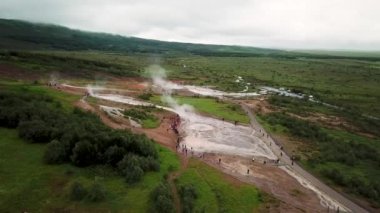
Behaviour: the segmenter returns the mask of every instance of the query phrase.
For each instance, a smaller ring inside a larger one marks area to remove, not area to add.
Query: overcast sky
[[[33,0],[32,0],[0,0],[0,17],[25,20],[63,25],[73,28],[85,30],[105,32],[123,35],[171,41],[222,44],[231,44],[290,49],[345,49],[368,50],[380,50],[380,0]]]

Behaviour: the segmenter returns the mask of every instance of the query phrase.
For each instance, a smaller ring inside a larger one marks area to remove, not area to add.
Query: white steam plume
[[[172,108],[182,116],[191,117],[190,114],[193,114],[193,107],[187,104],[179,105],[176,100],[172,97],[172,90],[174,89],[178,89],[182,88],[180,85],[170,82],[166,80],[166,70],[160,66],[158,65],[152,65],[147,68],[147,69],[152,79],[155,86],[159,87],[162,94],[161,99],[164,103],[166,103]],[[190,116],[185,116],[188,115]]]

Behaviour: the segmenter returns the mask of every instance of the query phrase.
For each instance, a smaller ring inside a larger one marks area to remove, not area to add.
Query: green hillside
[[[281,51],[277,50],[237,46],[213,45],[169,42],[131,37],[127,37],[103,33],[96,33],[70,29],[65,27],[55,25],[32,23],[24,21],[14,20],[0,19],[0,49],[34,49],[43,50],[47,49],[56,50],[91,50],[119,52],[138,53],[186,53],[203,55],[240,56],[265,55],[269,54],[280,53]]]

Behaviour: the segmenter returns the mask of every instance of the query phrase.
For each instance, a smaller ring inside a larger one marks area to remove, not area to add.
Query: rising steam
[[[152,65],[147,68],[147,69],[152,79],[154,85],[158,88],[162,95],[161,98],[162,102],[166,103],[167,104],[182,116],[189,117],[190,117],[194,110],[192,106],[186,104],[180,105],[172,96],[172,90],[174,89],[178,89],[183,88],[179,85],[168,81],[165,79],[167,78],[165,69],[158,65]]]

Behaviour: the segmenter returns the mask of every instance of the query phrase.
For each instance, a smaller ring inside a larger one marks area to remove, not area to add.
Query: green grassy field
[[[197,160],[190,160],[188,169],[182,174],[176,182],[177,186],[189,184],[193,185],[196,189],[198,196],[195,205],[195,212],[257,212],[260,205],[263,201],[263,195],[253,186],[245,184],[235,186],[230,183],[228,179],[224,179],[222,173]]]
[[[287,148],[296,146],[296,150],[291,153],[300,157],[301,164],[310,171],[337,189],[345,192],[356,198],[367,200],[374,208],[379,208],[380,204],[379,198],[377,194],[380,189],[380,183],[378,178],[380,175],[378,168],[380,160],[379,156],[380,150],[380,140],[377,136],[372,137],[368,137],[344,130],[325,127],[318,123],[310,123],[288,115],[278,114],[274,117],[275,113],[258,116],[258,121],[270,132],[275,135],[280,136],[286,150],[290,152]],[[290,138],[295,139],[302,144],[293,144],[293,141],[284,138]]]
[[[295,59],[285,59],[258,57],[246,57],[242,58],[234,57],[195,57],[177,58],[166,59],[166,63],[172,71],[168,75],[174,78],[187,78],[198,84],[207,85],[213,85],[222,90],[235,90],[234,81],[237,76],[242,76],[245,81],[250,83],[254,86],[268,85],[298,89],[306,93],[310,93],[322,100],[329,103],[345,107],[355,107],[357,111],[364,113],[368,113],[375,116],[380,116],[380,108],[375,106],[380,105],[380,91],[379,87],[380,79],[380,69],[379,62],[341,59],[307,59],[303,58]],[[186,64],[186,69],[182,68],[182,64]]]
[[[159,126],[160,122],[158,119],[146,119],[142,121],[142,127],[145,128],[157,128]]]
[[[87,51],[78,52],[56,51],[41,51],[37,52],[20,53],[11,57],[0,57],[0,63],[13,64],[33,73],[46,73],[41,77],[48,78],[50,72],[55,71],[76,78],[84,78],[88,79],[99,78],[107,79],[106,75],[127,76],[142,76],[149,77],[144,71],[146,67],[157,62],[166,69],[169,78],[186,80],[193,84],[214,86],[218,89],[228,91],[239,91],[243,89],[242,85],[235,82],[237,76],[242,76],[244,80],[252,84],[251,91],[262,85],[268,85],[280,87],[294,88],[313,95],[328,103],[355,109],[360,112],[379,117],[380,109],[377,107],[380,103],[379,85],[380,81],[380,63],[376,61],[351,59],[342,59],[330,58],[316,59],[300,57],[294,58],[258,57],[210,57],[189,55],[185,56],[180,55],[167,57],[163,56],[157,57],[161,60],[152,60],[151,55],[137,54],[127,54]]]
[[[66,110],[70,110],[73,109],[73,103],[81,98],[81,96],[72,94],[69,94],[62,91],[60,91],[56,89],[50,88],[44,85],[31,83],[20,81],[10,81],[0,80],[0,88],[3,87],[10,91],[13,91],[23,93],[27,92],[37,94],[46,95],[60,102],[62,107]]]
[[[58,165],[48,165],[41,162],[45,146],[41,144],[29,144],[19,138],[16,130],[0,128],[0,172],[0,179],[2,183],[0,187],[0,212],[18,212],[22,211],[37,212],[67,211],[84,212],[102,212],[106,211],[119,212],[146,212],[149,208],[149,194],[169,171],[178,170],[179,162],[175,154],[162,147],[158,147],[161,164],[161,171],[148,173],[140,183],[130,186],[117,174],[110,168],[103,166],[80,168],[68,164]],[[177,181],[177,185],[186,184],[194,184],[199,195],[196,204],[196,209],[208,212],[251,212],[258,209],[263,202],[260,192],[253,186],[244,184],[237,186],[224,179],[221,173],[197,160],[190,160],[189,168],[187,168]],[[92,203],[86,200],[78,202],[69,200],[69,186],[76,181],[81,183],[86,187],[96,182],[104,186],[106,190],[106,200],[99,203]]]
[[[45,146],[40,144],[29,144],[19,139],[16,130],[0,128],[0,172],[0,178],[1,182],[0,189],[0,212],[18,212],[22,211],[35,212],[42,212],[63,211],[67,210],[77,212],[102,212],[106,211],[121,212],[146,212],[148,208],[149,193],[160,181],[169,170],[177,169],[179,166],[179,162],[175,154],[159,146],[159,152],[161,163],[161,172],[152,172],[144,176],[143,180],[135,185],[129,186],[125,183],[124,179],[117,174],[112,169],[105,167],[96,167],[80,168],[66,164],[62,165],[47,165],[42,162],[42,158]],[[73,181],[78,181],[86,186],[95,182],[100,183],[104,186],[107,192],[106,201],[98,203],[93,203],[86,201],[75,202],[70,200],[68,196],[68,188]]]
[[[216,100],[218,99],[203,97],[195,97],[176,96],[174,97],[179,104],[187,104],[193,106],[195,110],[221,119],[223,118],[228,121],[237,121],[241,123],[245,123],[245,124],[249,123],[249,119],[245,112],[241,108],[240,106],[220,101]],[[162,104],[161,97],[159,96],[153,96],[150,100],[157,104]]]

